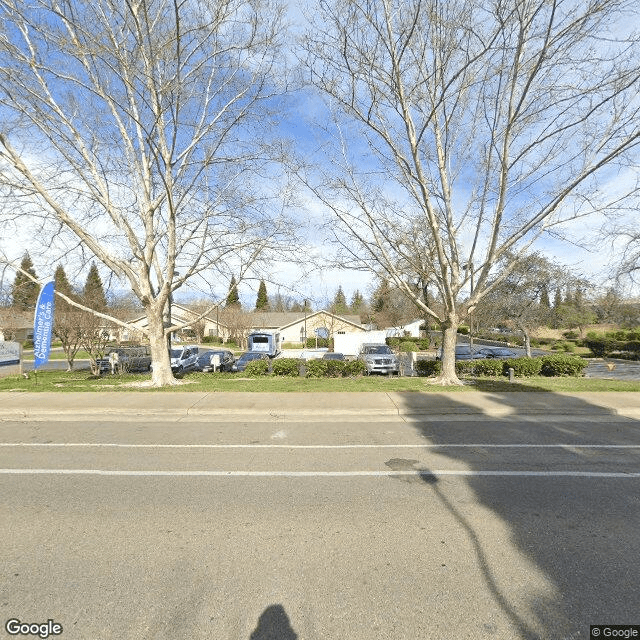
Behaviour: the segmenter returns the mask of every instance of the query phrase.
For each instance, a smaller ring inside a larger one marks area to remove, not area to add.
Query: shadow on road
[[[548,469],[617,472],[637,461],[638,449],[627,449],[625,466],[615,460],[623,454],[601,449],[580,448],[580,444],[640,444],[640,421],[616,417],[614,412],[578,398],[547,393],[531,394],[532,413],[538,416],[521,418],[522,399],[511,393],[491,393],[491,403],[503,405],[506,416],[478,419],[463,407],[454,421],[445,416],[421,418],[411,423],[429,443],[444,446],[434,451],[451,459],[451,468],[465,468],[468,477],[436,475],[417,460],[392,459],[386,463],[392,469],[417,471],[415,476],[391,476],[404,482],[423,483],[452,516],[452,525],[462,531],[473,552],[473,560],[496,607],[506,615],[522,639],[567,640],[589,637],[589,624],[636,624],[640,601],[637,589],[637,577],[640,567],[640,479],[633,477],[562,476],[544,475]],[[473,474],[480,471],[504,469],[527,469],[527,450],[523,448],[520,461],[500,447],[448,447],[444,445],[480,444],[566,444],[566,455],[556,461],[529,463],[528,470],[542,472],[535,476],[504,476]],[[550,592],[526,591],[527,575],[513,588],[525,593],[525,606],[499,576],[513,551],[532,562],[554,588]],[[481,511],[490,509],[511,532],[505,542],[491,541],[483,519],[469,517],[469,510],[452,487],[459,482],[466,483]],[[562,402],[565,410],[562,419],[554,420],[546,416],[544,409],[553,400]],[[464,405],[464,394],[448,394],[446,402]],[[404,409],[417,408],[418,399],[406,393]],[[434,393],[434,403],[444,402],[444,397]],[[501,557],[499,544],[506,544]]]
[[[249,640],[296,640],[299,638],[292,628],[288,617],[282,605],[279,604],[268,606],[260,616],[256,629],[252,633]]]

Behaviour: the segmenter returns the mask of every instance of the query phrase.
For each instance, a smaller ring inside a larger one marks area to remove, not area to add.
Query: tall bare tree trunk
[[[154,306],[146,309],[147,316],[149,320],[149,338],[153,365],[152,376],[152,384],[155,386],[163,386],[174,385],[178,383],[171,370],[169,352],[167,348],[167,339],[164,331],[162,310]]]
[[[435,379],[435,384],[448,385],[460,385],[461,383],[457,375],[455,365],[455,349],[457,341],[458,317],[454,314],[450,314],[447,320],[441,324],[443,334],[442,357],[441,366],[442,364],[441,373]]]

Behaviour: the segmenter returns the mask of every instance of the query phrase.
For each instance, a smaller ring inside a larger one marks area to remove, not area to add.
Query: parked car
[[[501,347],[484,347],[479,349],[477,353],[483,355],[486,359],[494,358],[503,359],[513,358],[517,357],[517,354],[509,348]]]
[[[327,352],[329,353],[325,353],[322,357],[323,360],[334,360],[345,361],[346,359],[344,355],[345,354],[334,352]]]
[[[152,361],[150,347],[145,345],[141,346],[120,346],[110,348],[106,353],[104,358],[97,359],[97,365],[101,373],[111,371],[111,366],[113,361],[116,371],[120,372],[137,371],[150,371]]]
[[[193,371],[196,367],[199,351],[199,347],[196,345],[186,345],[181,347],[173,348],[170,351],[171,370],[175,373],[182,373],[184,372]]]
[[[221,371],[231,371],[235,360],[235,358],[232,352],[226,349],[220,349],[216,350],[208,350],[199,354],[196,363],[195,370],[202,372]],[[217,365],[216,362],[216,356],[217,358]]]
[[[254,351],[250,351],[242,354],[233,364],[231,370],[235,372],[240,372],[245,370],[248,363],[255,360],[269,360],[269,356],[265,353],[258,352]]]
[[[322,359],[328,350],[325,346],[324,348],[310,349],[306,349],[300,352],[299,358],[303,360],[307,360]]]
[[[479,351],[472,348],[468,345],[457,345],[455,348],[455,361],[461,360],[484,359],[485,355],[481,354]],[[441,360],[442,356],[442,351],[436,356],[436,360]]]
[[[363,361],[365,365],[365,374],[368,375],[374,373],[390,374],[394,373],[399,374],[399,364],[396,356],[388,345],[384,344],[363,344],[360,349],[358,359]]]
[[[474,349],[468,345],[457,345],[455,348],[455,360],[464,360],[483,359],[486,357],[478,351]]]

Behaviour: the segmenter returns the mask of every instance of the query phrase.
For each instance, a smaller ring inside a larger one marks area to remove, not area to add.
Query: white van
[[[280,333],[276,331],[257,331],[249,334],[247,339],[248,345],[248,351],[265,353],[270,357],[274,357],[279,354],[281,350],[280,339]]]
[[[179,347],[171,348],[170,353],[171,368],[174,373],[180,373],[190,371],[196,369],[199,350],[197,345],[187,345]]]

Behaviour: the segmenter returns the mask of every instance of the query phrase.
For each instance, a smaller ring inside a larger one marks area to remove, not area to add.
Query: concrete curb
[[[486,393],[473,391],[464,393],[410,392],[376,393],[249,393],[162,392],[150,393],[133,392],[51,393],[8,392],[0,395],[0,420],[72,420],[91,419],[179,421],[185,419],[201,421],[239,421],[328,420],[335,419],[355,421],[380,420],[391,418],[424,419],[439,419],[471,417],[509,418],[546,415],[588,418],[592,420],[622,417],[640,420],[640,393],[528,393],[524,392]]]

